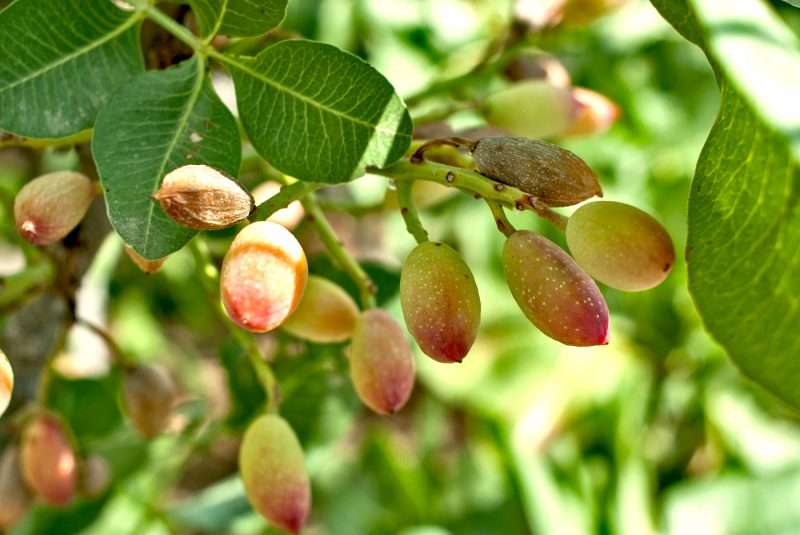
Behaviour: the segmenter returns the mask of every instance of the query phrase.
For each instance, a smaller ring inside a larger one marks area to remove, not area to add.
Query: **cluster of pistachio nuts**
[[[273,220],[251,222],[238,231],[222,261],[219,290],[224,311],[237,326],[258,334],[281,328],[297,337],[318,343],[349,342],[348,355],[353,386],[363,403],[378,414],[392,414],[404,406],[413,390],[415,371],[413,352],[401,327],[387,312],[374,308],[361,311],[346,291],[329,280],[310,274],[305,252],[291,231]],[[675,259],[671,240],[661,225],[646,213],[623,203],[599,201],[584,204],[568,218],[564,228],[571,256],[554,243],[530,230],[509,230],[501,258],[510,292],[528,319],[544,334],[568,345],[588,346],[608,343],[608,308],[595,280],[625,291],[641,291],[659,284],[668,274]],[[400,301],[406,326],[424,353],[440,363],[460,362],[467,356],[477,336],[482,309],[477,284],[468,266],[454,249],[443,243],[423,240],[407,257],[401,269]],[[577,204],[602,193],[596,175],[578,156],[555,145],[526,138],[490,137],[472,141],[455,138],[424,143],[410,161],[422,162],[426,150],[438,144],[455,144],[470,151],[475,170],[502,188],[504,183],[525,193],[528,204],[538,212]],[[240,468],[247,494],[255,509],[274,524],[295,534],[303,528],[310,510],[311,492],[300,443],[286,420],[271,413],[253,420],[244,436],[240,452]],[[245,221],[257,206],[252,195],[233,179],[205,165],[187,165],[168,173],[153,198],[168,216],[183,226],[204,230],[227,228]],[[26,184],[15,201],[16,224],[22,237],[42,246],[60,240],[80,222],[97,192],[92,182],[81,174],[67,172],[45,175]],[[76,494],[78,462],[65,425],[55,415],[42,411],[26,426],[19,452],[20,480],[50,504],[65,504]],[[135,428],[145,437],[155,437],[167,427],[177,391],[169,376],[160,368],[133,365],[123,370],[123,407]],[[9,364],[0,361],[0,412],[7,404],[12,382]],[[127,249],[133,261],[148,273],[157,270],[164,260],[148,260]],[[13,471],[0,479],[0,498],[6,481],[17,477]]]

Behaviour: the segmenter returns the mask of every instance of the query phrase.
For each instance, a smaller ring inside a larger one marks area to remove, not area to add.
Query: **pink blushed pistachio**
[[[28,486],[46,502],[51,505],[66,506],[75,496],[77,484],[77,460],[65,428],[60,419],[51,413],[43,412],[34,417],[24,429],[21,444],[21,466],[24,479]]]

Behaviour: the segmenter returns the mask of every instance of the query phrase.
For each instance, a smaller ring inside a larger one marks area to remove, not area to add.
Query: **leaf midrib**
[[[169,144],[159,168],[150,197],[156,194],[160,185],[161,179],[166,167],[168,161],[181,135],[187,124],[201,92],[204,84],[204,63],[198,55],[197,63],[196,80],[177,125],[173,136]],[[144,235],[143,252],[147,252],[151,233],[151,228],[156,202],[151,199],[149,204]]]
[[[119,36],[144,18],[144,14],[139,12],[132,15],[122,24],[113,31],[105,35],[101,38],[88,44],[33,72],[18,80],[0,88],[0,93],[2,93],[36,78],[73,60],[74,59],[99,47]]]
[[[387,135],[405,137],[410,139],[411,135],[406,133],[380,127],[378,124],[374,124],[359,118],[354,117],[333,108],[331,108],[269,78],[261,74],[235,59],[215,51],[209,51],[209,54],[220,61],[240,70],[246,74],[271,86],[280,91],[288,94],[318,109],[357,124]]]

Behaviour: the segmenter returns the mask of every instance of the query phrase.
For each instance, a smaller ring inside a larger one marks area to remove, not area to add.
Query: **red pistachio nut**
[[[412,351],[407,342],[403,330],[389,314],[380,309],[370,309],[362,314],[358,321],[349,352],[351,379],[357,393],[364,404],[379,414],[393,414],[404,406],[410,396],[414,382],[415,368]]]
[[[223,261],[221,277],[221,294],[225,309],[232,320],[242,327],[254,332],[267,332],[280,326],[296,309],[302,297],[308,277],[308,268],[305,254],[300,244],[291,232],[277,223],[264,221],[253,223],[242,229],[233,241]]]
[[[479,326],[481,306],[477,286],[470,270],[456,251],[443,243],[428,242],[418,245],[406,259],[401,270],[400,299],[406,325],[423,352],[439,362],[459,362],[466,356],[475,340]]]
[[[66,429],[60,419],[52,413],[42,412],[34,417],[26,426],[22,434],[21,449],[21,466],[24,479],[28,486],[48,504],[59,506],[66,506],[75,496],[77,484],[77,460]]]
[[[311,505],[311,489],[301,446],[293,430],[284,419],[276,415],[265,415],[259,417],[249,425],[242,442],[239,457],[240,472],[248,498],[254,509],[270,522],[282,529],[295,534],[301,531],[307,520]]]
[[[14,385],[14,376],[12,367],[6,355],[0,350],[0,416],[2,416],[8,407],[10,403]]]
[[[675,254],[670,236],[660,223],[644,211],[623,203],[607,201],[599,201],[582,205],[568,220],[566,231],[567,244],[576,262],[591,276],[610,287],[626,291],[643,291],[657,286],[668,276],[675,261]]]
[[[594,281],[556,244],[533,232],[527,231],[517,231],[508,238],[504,247],[502,259],[505,274],[511,293],[528,319],[546,335],[565,344],[575,346],[589,346],[606,344],[608,340],[608,309],[603,297]]]
[[[326,343],[341,342],[350,338],[354,332],[359,313],[358,307],[350,295],[337,285],[326,279],[312,275],[308,279],[304,294],[296,310],[281,326],[292,335],[317,343]]]
[[[26,240],[36,245],[49,245],[61,240],[77,226],[86,214],[97,192],[95,186],[87,176],[66,170],[43,175],[27,183],[18,193],[15,199],[14,208],[16,227],[20,235]]]

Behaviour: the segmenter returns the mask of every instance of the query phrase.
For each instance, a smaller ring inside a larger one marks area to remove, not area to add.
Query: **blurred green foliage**
[[[687,290],[685,265],[681,260],[664,285],[645,293],[627,294],[604,288],[612,315],[612,344],[592,349],[567,348],[543,337],[521,316],[505,285],[499,260],[502,240],[484,203],[460,194],[421,213],[431,235],[458,248],[474,272],[484,305],[480,338],[463,364],[447,366],[418,357],[419,378],[411,403],[397,416],[379,419],[360,405],[349,382],[343,345],[317,346],[280,334],[260,337],[262,348],[272,357],[283,395],[282,411],[302,440],[314,487],[310,533],[338,535],[474,535],[497,534],[742,535],[799,533],[800,433],[795,416],[743,379],[703,329]],[[182,389],[178,430],[148,443],[137,438],[117,406],[117,376],[104,370],[80,379],[59,375],[49,384],[49,403],[68,420],[82,455],[101,454],[112,464],[113,483],[99,498],[81,500],[65,511],[36,505],[12,534],[52,534],[273,533],[248,505],[236,471],[236,438],[263,405],[263,394],[241,349],[225,334],[196,279],[192,256],[176,252],[156,276],[144,276],[125,256],[113,237],[104,245],[85,278],[121,347],[142,361],[159,362],[171,369]],[[680,252],[685,246],[688,190],[695,163],[718,108],[718,92],[710,67],[701,52],[676,34],[646,1],[634,1],[619,12],[586,28],[559,31],[545,37],[539,45],[565,63],[576,84],[601,92],[620,105],[621,118],[608,133],[564,142],[599,172],[606,198],[628,202],[651,212],[667,226]],[[486,0],[292,0],[284,28],[352,50],[374,64],[407,97],[437,77],[464,73],[508,21],[509,3]],[[399,262],[414,244],[397,214],[338,223],[347,244],[356,243],[379,288],[379,300],[399,318],[397,295]],[[4,266],[21,250],[31,266],[42,259],[16,237],[10,210],[14,193],[27,178],[47,169],[77,166],[76,154],[54,150],[38,158],[13,151],[0,152],[0,237]],[[0,343],[18,370],[18,398],[32,398],[44,348],[22,349],[46,339],[50,318],[38,314],[39,322],[23,322],[24,311],[46,297],[32,291],[20,310],[0,307]],[[338,192],[365,203],[378,198],[386,184],[367,177]],[[327,257],[310,255],[311,269],[356,293]],[[514,225],[538,229],[563,245],[563,237],[527,212],[510,214]],[[232,232],[208,233],[211,250],[219,261]],[[800,11],[776,0],[775,5],[793,28],[800,27]],[[13,439],[14,428],[8,417],[0,422],[0,445]],[[466,111],[453,117],[453,124],[473,125],[478,118]],[[242,177],[249,186],[259,182],[256,174]],[[70,352],[84,351],[78,340],[71,341]]]

